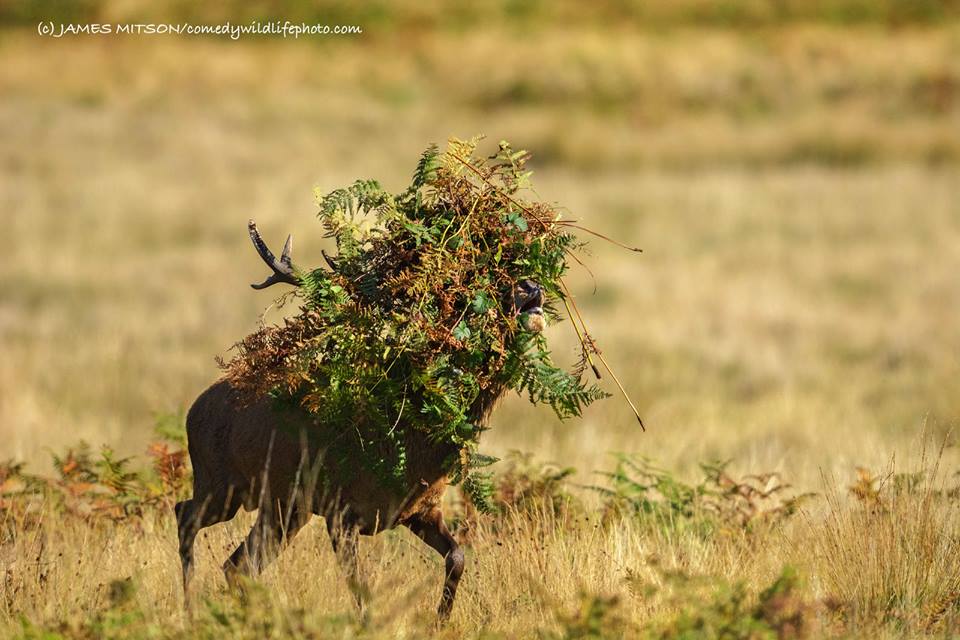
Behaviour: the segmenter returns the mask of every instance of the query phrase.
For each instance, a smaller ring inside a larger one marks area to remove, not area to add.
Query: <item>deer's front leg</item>
[[[445,621],[449,616],[451,612],[459,582],[464,569],[465,560],[463,552],[445,524],[441,511],[437,508],[422,516],[417,516],[405,523],[415,535],[419,537],[428,545],[437,551],[445,559],[445,577],[442,596],[438,610],[438,614],[441,620]]]

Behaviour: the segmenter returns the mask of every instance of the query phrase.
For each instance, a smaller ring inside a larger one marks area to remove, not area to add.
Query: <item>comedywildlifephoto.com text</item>
[[[302,36],[343,35],[362,35],[362,28],[358,25],[338,25],[295,23],[288,21],[251,22],[244,24],[236,24],[229,22],[218,24],[168,23],[60,23],[52,21],[42,21],[37,24],[37,34],[43,37],[60,38],[67,36],[155,35],[203,35],[226,36],[233,40],[238,40],[244,36],[274,36],[298,38]]]

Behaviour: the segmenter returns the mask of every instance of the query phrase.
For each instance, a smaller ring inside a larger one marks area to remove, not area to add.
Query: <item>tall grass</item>
[[[624,468],[614,472],[601,499],[553,466],[515,457],[496,478],[496,514],[479,515],[458,499],[447,505],[468,553],[468,568],[450,627],[436,628],[434,614],[443,569],[438,559],[407,531],[391,531],[361,542],[366,608],[358,612],[319,522],[309,525],[262,578],[228,586],[216,568],[250,525],[251,517],[211,528],[199,538],[199,584],[188,609],[181,598],[174,520],[169,505],[186,491],[187,475],[167,472],[163,457],[154,456],[154,471],[138,471],[106,454],[97,459],[66,455],[57,457],[58,480],[43,480],[6,466],[2,483],[3,551],[7,569],[0,591],[0,632],[20,637],[69,638],[209,637],[268,638],[343,636],[365,638],[410,637],[704,638],[943,637],[960,629],[956,511],[960,495],[941,473],[942,454],[906,472],[874,476],[864,469],[844,495],[828,482],[824,498],[810,498],[801,510],[777,508],[794,505],[798,489],[777,491],[769,473],[739,479],[707,466],[706,481],[691,483],[672,473],[657,469],[655,482],[624,490]],[[756,500],[773,501],[744,520],[744,506]],[[636,509],[624,509],[624,502],[643,496]],[[126,505],[122,511],[104,508],[105,504]],[[759,496],[752,487],[764,487],[768,495]]]
[[[924,453],[919,469],[898,473],[892,464],[883,474],[874,476],[864,469],[850,491],[860,504],[851,505],[834,490],[828,493],[829,510],[825,519],[811,526],[811,550],[816,560],[822,588],[843,604],[843,614],[856,624],[890,624],[911,633],[921,633],[946,628],[955,632],[960,622],[960,523],[957,508],[958,490],[955,473],[941,468],[941,455],[930,461]]]

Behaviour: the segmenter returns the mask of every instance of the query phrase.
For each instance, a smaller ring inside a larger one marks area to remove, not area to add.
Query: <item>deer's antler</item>
[[[301,281],[296,275],[291,261],[292,241],[292,235],[288,235],[279,261],[266,245],[261,236],[253,219],[248,221],[248,229],[251,240],[260,256],[274,273],[260,284],[250,284],[253,289],[260,290],[278,283],[286,283],[300,287]]]

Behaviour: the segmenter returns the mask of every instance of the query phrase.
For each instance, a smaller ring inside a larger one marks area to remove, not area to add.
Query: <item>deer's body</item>
[[[406,455],[405,476],[399,484],[384,483],[355,460],[338,461],[326,454],[335,447],[322,425],[315,424],[307,412],[297,408],[284,408],[269,399],[249,400],[223,380],[214,384],[196,399],[187,416],[188,446],[194,473],[194,497],[176,505],[185,593],[192,573],[194,541],[199,529],[232,519],[240,509],[259,509],[257,520],[250,533],[223,565],[228,577],[237,572],[256,575],[314,514],[324,516],[333,547],[352,583],[357,584],[356,534],[371,535],[403,524],[444,558],[446,574],[439,612],[442,619],[449,615],[464,563],[464,554],[442,520],[441,502],[448,480],[446,470],[457,449],[451,444],[431,441],[427,434],[398,423]],[[290,239],[279,262],[265,246],[251,220],[249,232],[258,251],[275,273],[257,289],[279,282],[298,284],[289,261]],[[470,410],[472,423],[483,426],[504,389],[483,391]],[[514,303],[531,313],[540,313],[542,289],[530,282]],[[354,437],[348,429],[341,436]]]
[[[258,518],[246,540],[238,546],[222,567],[229,578],[233,573],[258,574],[313,515],[324,515],[333,547],[352,584],[358,579],[355,535],[370,535],[400,525],[406,526],[445,558],[446,577],[439,611],[442,617],[449,615],[464,562],[464,555],[442,520],[441,502],[448,480],[443,464],[453,452],[448,445],[430,443],[425,434],[408,429],[406,447],[408,461],[404,492],[387,486],[359,466],[354,472],[327,476],[326,449],[312,438],[314,427],[305,413],[277,408],[269,400],[248,404],[226,381],[220,381],[200,395],[186,417],[189,449],[194,471],[194,497],[175,506],[180,530],[180,550],[186,591],[192,570],[194,538],[201,528],[232,519],[241,507],[247,510],[259,509]]]
[[[298,510],[320,515],[344,511],[352,526],[365,534],[392,527],[438,507],[446,482],[446,474],[441,471],[442,464],[453,452],[449,447],[432,443],[420,432],[408,430],[406,448],[408,453],[407,486],[402,494],[377,481],[365,469],[342,469],[335,476],[325,473],[326,447],[315,437],[316,427],[305,412],[279,408],[268,400],[249,403],[225,381],[219,381],[209,388],[196,400],[187,417],[189,450],[194,469],[194,502],[201,500],[210,512],[235,513],[241,506],[249,510],[278,502]]]

